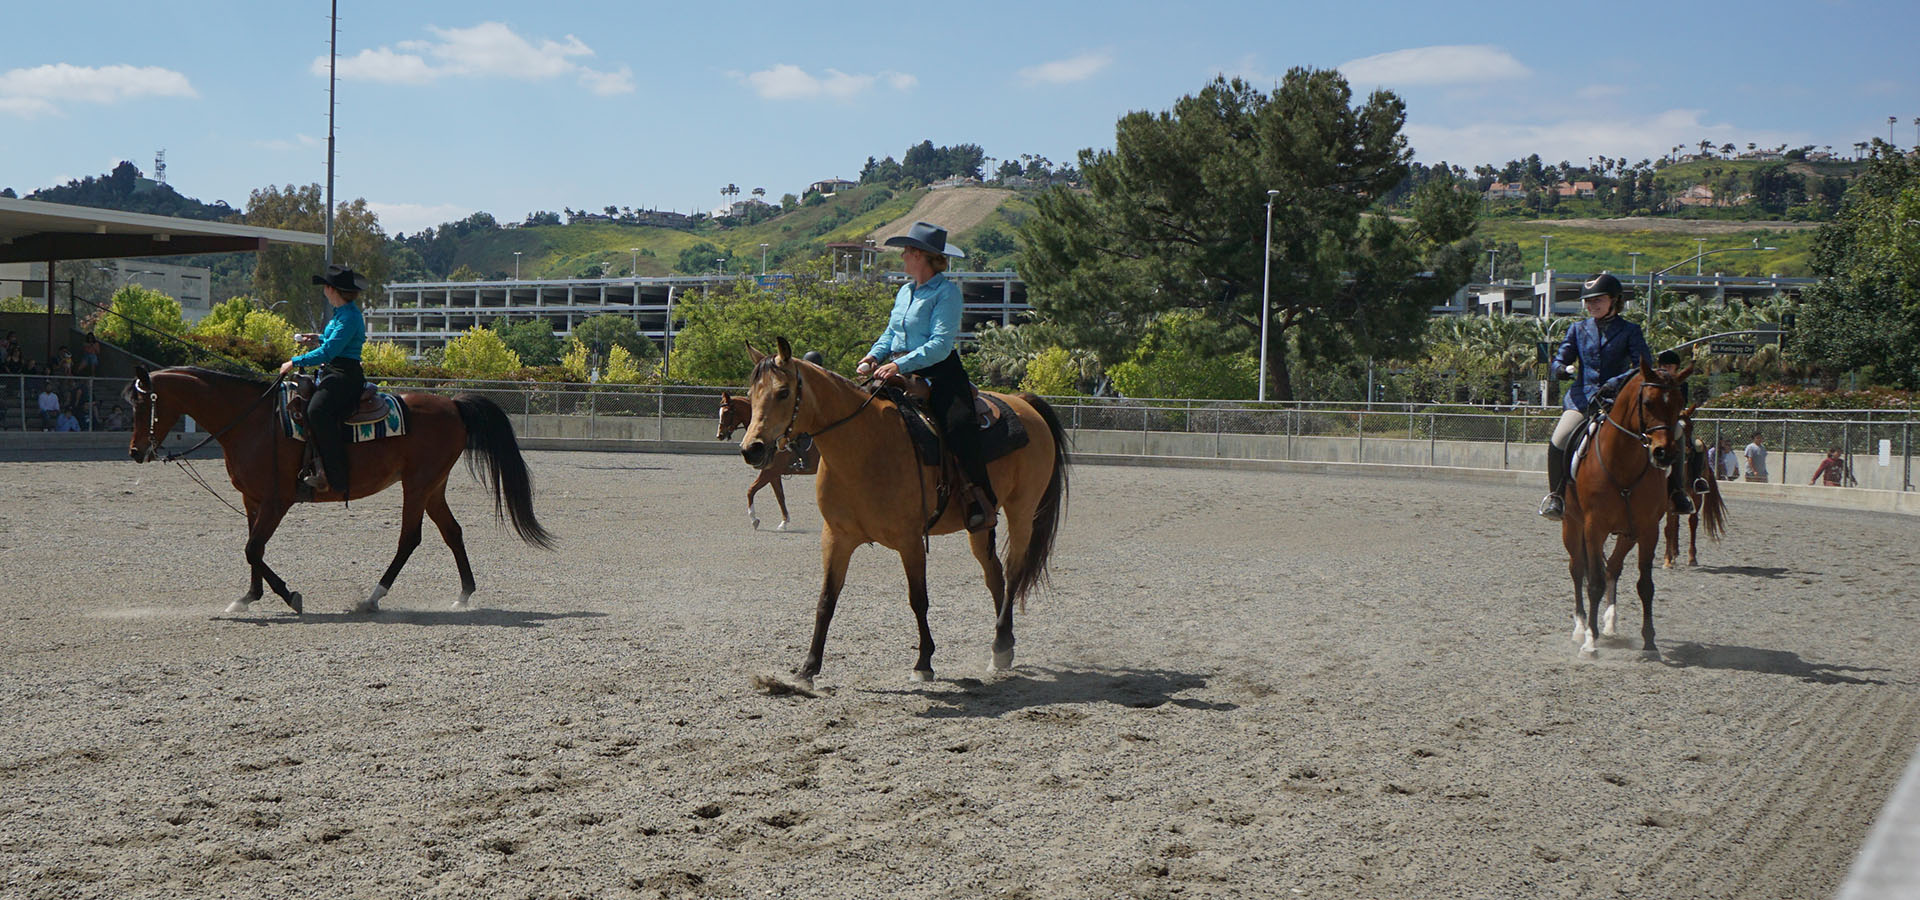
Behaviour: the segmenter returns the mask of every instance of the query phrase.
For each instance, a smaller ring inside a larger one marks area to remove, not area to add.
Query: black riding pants
[[[336,358],[324,367],[307,409],[308,440],[312,442],[331,487],[336,490],[344,492],[348,483],[348,470],[345,449],[344,420],[356,407],[366,384],[359,360]]]
[[[979,430],[972,399],[972,387],[963,367],[957,350],[942,361],[914,373],[926,378],[930,384],[929,412],[941,425],[948,445],[954,453],[970,482],[986,491],[989,497],[998,499],[992,488],[980,445]]]

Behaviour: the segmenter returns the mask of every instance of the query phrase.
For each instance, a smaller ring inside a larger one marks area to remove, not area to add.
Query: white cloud
[[[1589,100],[1606,99],[1625,95],[1625,88],[1619,85],[1609,84],[1594,84],[1578,89],[1575,93],[1576,97]]]
[[[250,142],[252,146],[262,149],[276,151],[287,151],[297,149],[318,147],[322,145],[322,141],[316,137],[304,134],[296,134],[292,139],[285,138],[263,139]]]
[[[1257,87],[1277,83],[1279,79],[1273,75],[1263,72],[1255,55],[1247,54],[1231,65],[1217,66],[1207,73],[1209,77],[1216,75],[1231,79],[1237,78]]]
[[[1489,45],[1442,45],[1400,50],[1348,61],[1337,68],[1352,82],[1367,85],[1402,85],[1465,84],[1515,80],[1529,77],[1532,72],[1503,48]]]
[[[1086,80],[1111,65],[1113,58],[1107,51],[1093,51],[1062,60],[1051,61],[1019,70],[1018,77],[1027,84],[1067,84]]]
[[[592,93],[604,96],[634,91],[631,69],[625,66],[610,72],[588,68],[575,59],[594,57],[594,51],[574,35],[566,35],[562,40],[540,39],[537,43],[523,37],[501,22],[484,22],[468,28],[429,28],[440,40],[409,40],[366,50],[337,62],[337,75],[343,79],[404,84],[426,84],[447,77],[499,77],[530,81],[548,80],[572,75]],[[317,56],[310,68],[315,74],[326,74],[329,59]]]
[[[765,100],[805,100],[823,98],[846,100],[867,92],[883,81],[895,91],[906,91],[917,85],[917,78],[911,74],[888,71],[878,75],[852,74],[829,68],[817,76],[791,64],[781,63],[766,69],[749,73],[732,72],[731,76],[745,84]]]
[[[412,233],[447,222],[460,220],[471,214],[471,208],[447,204],[430,205],[413,203],[389,203],[368,201],[368,207],[379,219],[382,228],[387,234]]]
[[[1701,110],[1675,109],[1644,117],[1594,117],[1532,122],[1485,122],[1456,126],[1431,125],[1410,121],[1404,130],[1418,158],[1427,162],[1445,161],[1469,167],[1483,163],[1495,164],[1537,153],[1547,162],[1584,161],[1588,156],[1604,155],[1634,160],[1655,159],[1669,152],[1676,144],[1689,149],[1703,140],[1742,146],[1751,141],[1763,146],[1807,144],[1810,140],[1800,133],[1743,128],[1729,123],[1707,123]]]
[[[0,72],[0,112],[29,116],[58,113],[62,102],[107,104],[149,97],[198,97],[185,75],[170,69],[124,65],[85,67],[61,63]]]

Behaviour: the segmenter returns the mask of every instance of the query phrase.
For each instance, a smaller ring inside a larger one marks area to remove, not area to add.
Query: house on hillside
[[[832,196],[841,191],[851,189],[857,186],[856,182],[835,178],[831,178],[810,184],[806,190],[806,194],[818,193],[824,196]]]
[[[1706,207],[1719,205],[1716,201],[1716,196],[1713,190],[1704,184],[1696,184],[1689,187],[1674,197],[1672,202],[1678,206]]]
[[[758,198],[746,198],[727,203],[712,210],[710,217],[715,219],[732,217],[746,214],[755,208],[771,208],[770,204]]]
[[[967,186],[978,186],[982,183],[977,178],[963,175],[954,175],[929,184],[929,189],[936,190]]]
[[[1591,198],[1595,196],[1595,184],[1590,181],[1576,181],[1569,183],[1563,182],[1555,186],[1558,197],[1565,198]]]
[[[1489,187],[1485,195],[1488,200],[1515,199],[1525,199],[1527,193],[1520,183],[1516,182],[1509,183],[1499,182],[1494,182]]]

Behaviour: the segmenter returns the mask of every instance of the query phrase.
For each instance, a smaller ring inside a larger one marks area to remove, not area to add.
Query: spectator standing
[[[1765,483],[1769,480],[1766,465],[1768,452],[1764,445],[1763,433],[1755,432],[1749,445],[1745,448],[1744,453],[1747,462],[1746,480],[1759,483]]]
[[[85,335],[80,356],[76,365],[76,374],[86,377],[93,377],[97,375],[100,363],[101,345],[93,332],[89,331]]]
[[[43,385],[38,398],[38,406],[41,416],[43,430],[52,430],[62,409],[59,397],[50,382]]]
[[[1808,484],[1812,484],[1823,481],[1826,486],[1838,487],[1842,485],[1842,481],[1846,471],[1845,461],[1841,457],[1842,450],[1838,447],[1832,447],[1825,458],[1821,461]]]
[[[1733,450],[1729,439],[1723,438],[1709,452],[1709,467],[1713,470],[1718,481],[1727,482],[1738,481],[1740,477],[1739,459]]]

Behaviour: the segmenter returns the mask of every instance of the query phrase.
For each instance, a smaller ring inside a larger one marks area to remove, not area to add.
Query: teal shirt
[[[333,309],[332,316],[323,330],[320,345],[310,352],[292,358],[295,366],[309,366],[327,363],[336,358],[360,360],[367,334],[364,318],[356,303],[347,303]]]
[[[938,273],[918,287],[910,282],[900,288],[885,331],[867,354],[876,359],[895,363],[901,372],[912,372],[940,363],[953,352],[960,328],[963,301],[959,288],[942,273]]]

